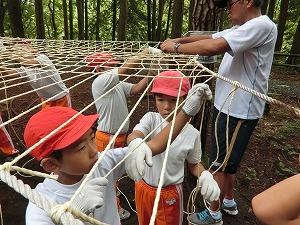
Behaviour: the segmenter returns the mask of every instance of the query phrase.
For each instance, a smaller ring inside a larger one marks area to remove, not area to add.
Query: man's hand
[[[190,89],[190,90],[187,97],[187,100],[182,108],[182,109],[187,115],[191,116],[195,116],[199,111],[202,105],[205,100],[211,100],[212,96],[212,93],[208,85],[207,84],[199,83],[195,85]]]
[[[202,172],[200,177],[199,178],[199,183],[201,187],[201,194],[203,197],[205,199],[211,202],[213,201],[217,201],[219,199],[220,193],[220,189],[217,183],[214,179],[212,175],[209,171],[206,170]]]
[[[140,138],[136,138],[129,143],[128,148],[129,148],[128,152],[133,151],[130,155],[125,161],[125,167],[127,174],[132,180],[137,181],[141,180],[144,175],[145,169],[145,165],[144,161],[150,167],[152,167],[153,163],[152,158],[152,152],[148,145]]]
[[[79,210],[84,213],[89,214],[95,210],[97,208],[101,207],[104,203],[103,197],[103,193],[105,190],[108,183],[107,179],[103,177],[99,177],[101,178],[95,178],[88,181],[82,190],[76,197],[73,202],[73,208]]]
[[[175,47],[176,43],[177,42],[173,41],[177,39],[167,39],[169,40],[165,40],[160,46],[160,49],[164,52],[171,52],[169,53],[175,52]]]

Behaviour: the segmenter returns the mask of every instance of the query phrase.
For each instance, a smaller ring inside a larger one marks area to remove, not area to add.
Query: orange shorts
[[[162,188],[158,209],[155,222],[155,225],[182,225],[183,201],[182,185],[180,184],[178,185],[172,185]],[[157,188],[149,185],[143,181],[136,182],[135,187],[135,196],[136,208],[138,217],[139,225],[149,225],[157,189]]]
[[[59,99],[47,102],[42,104],[42,109],[44,108],[56,106],[69,107],[71,108],[71,102],[70,95],[68,94],[63,97]],[[45,101],[47,99],[41,98],[41,102]]]
[[[104,150],[113,136],[114,135],[97,130],[95,136],[95,141],[97,148],[98,151],[100,152],[104,151]],[[111,147],[112,148],[117,148],[126,146],[127,134],[121,134],[119,135],[118,135],[114,143]]]
[[[18,150],[16,150],[13,144],[9,134],[8,133],[5,127],[1,127],[3,128],[0,128],[0,150],[4,155],[9,156],[7,155],[12,155],[18,152]],[[0,116],[0,124],[4,123],[2,121],[1,114]]]

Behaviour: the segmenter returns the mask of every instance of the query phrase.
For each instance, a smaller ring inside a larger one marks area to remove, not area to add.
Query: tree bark
[[[85,14],[84,18],[85,24],[85,40],[88,40],[88,29],[89,31],[88,26],[88,0],[85,0],[84,3],[84,10]]]
[[[83,40],[84,38],[84,8],[83,1],[81,0],[76,0],[77,9],[78,21],[78,38],[79,40]]]
[[[44,22],[43,11],[43,7],[42,0],[35,0],[35,11],[36,25],[36,29],[37,39],[45,39],[45,31]]]
[[[69,0],[69,16],[70,32],[70,39],[72,40],[74,39],[74,35],[73,22],[73,1],[71,0]]]
[[[290,52],[290,54],[300,54],[300,40],[299,42],[300,38],[300,19],[298,19],[298,23],[297,28],[294,35],[292,46]],[[289,56],[287,60],[287,64],[296,64],[296,60],[298,59],[298,60],[300,59],[292,56]]]
[[[101,4],[100,0],[97,0],[96,11],[96,28],[95,26],[96,34],[96,40],[100,40],[100,2]]]
[[[57,28],[55,20],[55,0],[50,1],[48,2],[48,6],[50,13],[51,17],[50,15],[52,27],[54,33],[53,34],[54,38],[57,38]]]
[[[165,1],[163,0],[159,0],[159,7],[158,12],[157,25],[156,36],[156,40],[159,41],[163,38],[161,38],[162,28],[162,21],[164,6]]]
[[[269,0],[268,14],[267,12],[267,14],[270,19],[273,20],[275,10],[276,0]]]
[[[156,0],[153,0],[152,11],[152,40],[156,40]]]
[[[4,19],[5,13],[7,9],[6,5],[4,5],[4,1],[2,0],[0,0],[0,36],[4,36]]]
[[[69,39],[69,34],[68,23],[67,4],[66,0],[63,0],[62,2],[63,6],[63,10],[64,26],[64,39]]]
[[[124,41],[126,38],[126,31],[128,16],[128,0],[120,0],[120,11],[118,27],[118,40],[120,41]]]
[[[183,36],[182,35],[182,30],[183,16],[183,12],[184,0],[176,0],[174,1],[173,10],[172,29],[171,34],[171,38],[175,38]]]
[[[195,0],[190,0],[189,13],[188,29],[190,31],[192,30],[193,24],[192,26],[193,22],[194,8]]]
[[[117,11],[116,0],[112,0],[112,10],[113,14],[112,19],[112,40],[115,41],[116,33],[116,17]]]
[[[151,0],[147,0],[147,33],[148,41],[151,40],[152,40],[151,29]]]
[[[261,12],[264,16],[266,14],[269,2],[269,0],[264,0],[262,5],[261,8]]]
[[[24,38],[25,36],[25,34],[22,19],[20,3],[20,0],[8,0],[7,3],[8,12],[9,16],[12,33],[12,36],[15,37],[19,37]]]
[[[287,12],[288,8],[289,0],[284,0],[286,1],[281,1],[280,6],[280,11],[278,23],[278,34],[276,43],[275,47],[275,51],[280,51],[282,46],[283,39],[285,28],[286,21],[287,17]]]
[[[171,11],[173,0],[169,0],[168,17],[167,15],[167,17],[166,26],[164,39],[167,39],[169,30],[170,20],[171,15]]]

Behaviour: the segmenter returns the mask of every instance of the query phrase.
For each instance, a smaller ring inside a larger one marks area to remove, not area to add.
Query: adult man
[[[166,40],[161,46],[162,51],[204,55],[213,55],[222,53],[226,53],[219,68],[219,74],[265,94],[267,93],[268,80],[271,68],[277,33],[276,25],[266,16],[262,16],[260,8],[262,0],[214,0],[221,7],[227,6],[229,17],[234,26],[232,28],[210,35],[198,35],[170,40]],[[233,190],[236,172],[252,133],[263,113],[265,102],[257,97],[242,90],[237,90],[231,103],[225,100],[234,87],[228,83],[221,80],[217,80],[216,85],[213,119],[213,130],[212,147],[210,157],[210,162],[213,171],[217,171],[214,176],[220,186],[221,192],[220,201],[222,205],[218,202],[212,202],[210,209],[192,215],[188,218],[195,224],[223,224],[220,208],[232,215],[238,215],[237,205],[233,196]],[[229,114],[229,139],[228,144],[230,147],[231,141],[233,146],[228,162],[226,158],[226,129],[227,114]],[[217,138],[214,131],[215,122],[217,122]],[[218,112],[221,111],[218,121],[216,119]],[[224,108],[221,107],[225,101]],[[216,139],[219,141],[217,146]]]

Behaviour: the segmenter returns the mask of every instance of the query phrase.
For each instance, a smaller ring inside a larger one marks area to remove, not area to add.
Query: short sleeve
[[[151,112],[149,112],[143,116],[139,123],[135,126],[133,130],[139,131],[143,133],[144,135],[145,136],[149,134],[153,129],[153,123],[154,125],[153,117],[153,113]]]
[[[129,83],[125,82],[122,82],[121,85],[125,95],[127,98],[130,97],[130,93],[132,88],[134,84]]]
[[[200,139],[200,135],[197,131],[196,137],[194,141],[193,148],[188,154],[186,160],[189,162],[187,163],[195,164],[201,162],[202,152]]]

